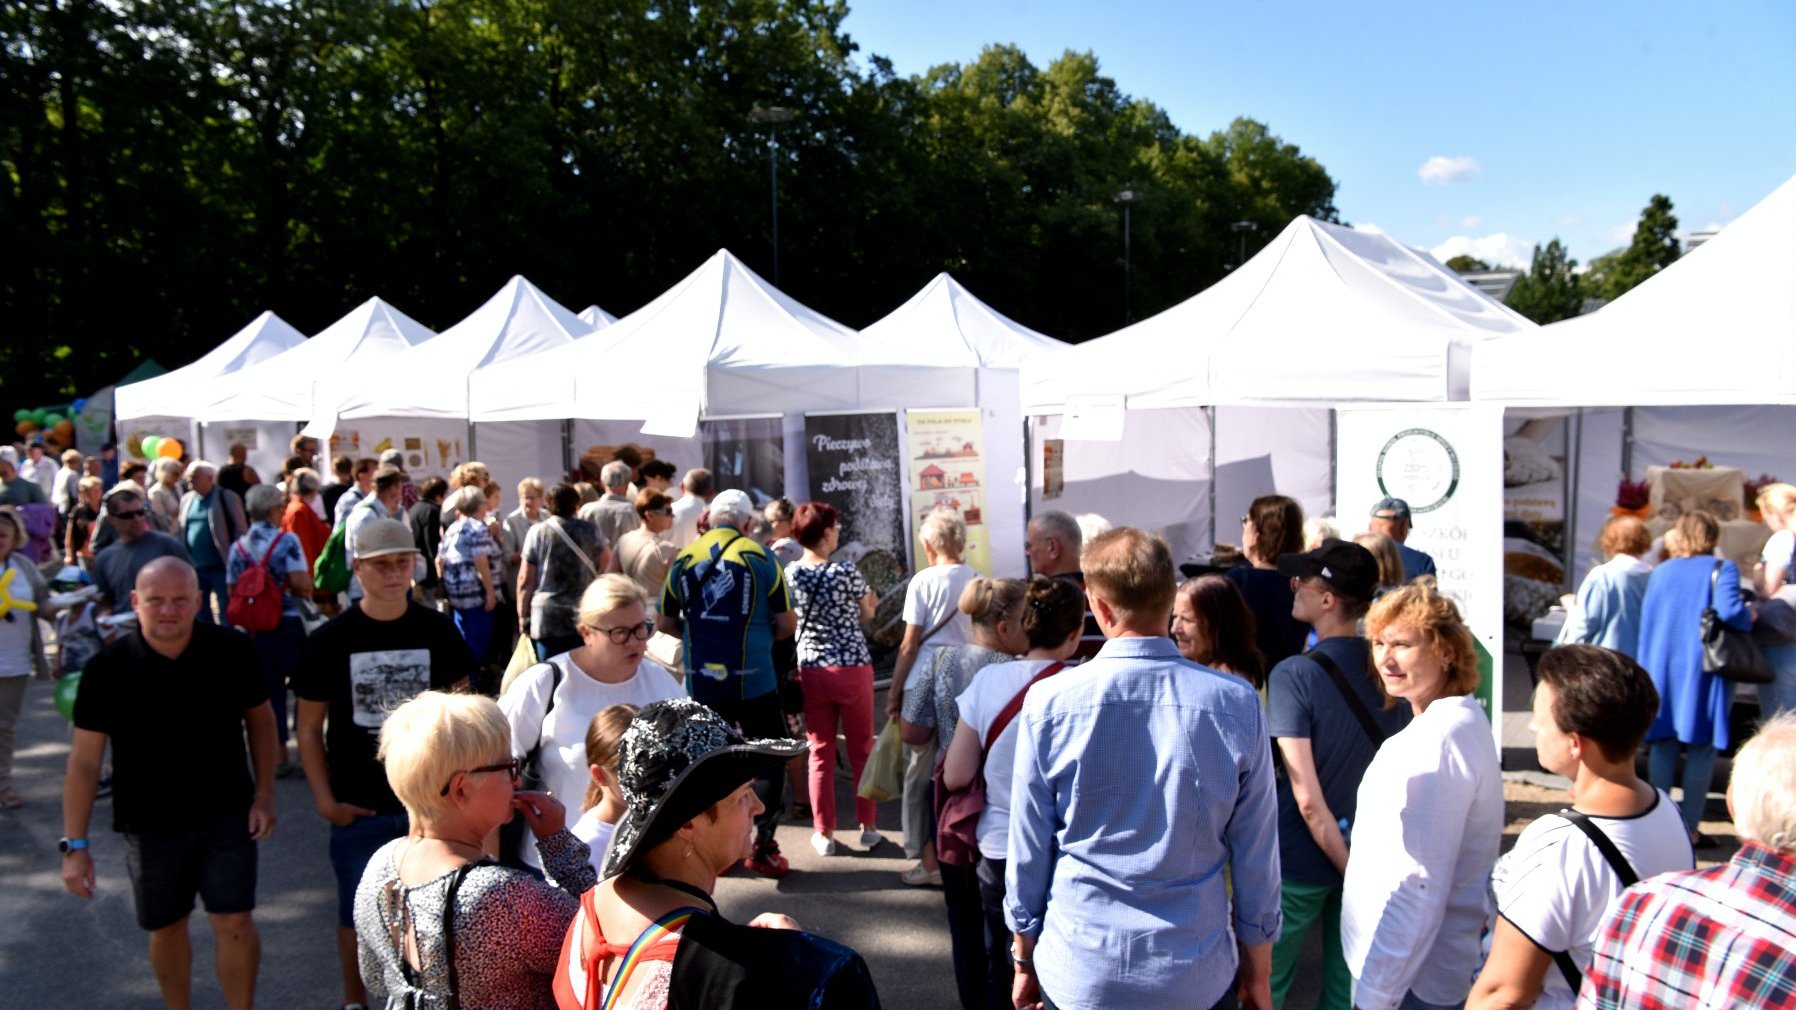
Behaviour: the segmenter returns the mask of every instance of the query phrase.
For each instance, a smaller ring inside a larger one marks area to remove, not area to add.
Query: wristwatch
[[[59,852],[65,855],[78,851],[85,850],[90,846],[87,838],[75,838],[61,837],[57,843]]]
[[[1033,965],[1031,960],[1022,956],[1016,944],[1014,942],[1008,951],[1015,967],[1027,971],[1033,971]]]

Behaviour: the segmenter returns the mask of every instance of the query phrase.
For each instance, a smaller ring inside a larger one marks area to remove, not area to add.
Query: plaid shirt
[[[1577,1002],[1580,1010],[1677,1010],[1796,1006],[1796,859],[1749,842],[1726,865],[1658,876],[1627,890],[1599,932],[1593,960]]]

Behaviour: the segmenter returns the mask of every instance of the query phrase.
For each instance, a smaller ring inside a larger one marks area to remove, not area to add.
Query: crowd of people
[[[64,793],[63,881],[75,895],[92,895],[91,820],[105,780],[155,978],[170,1006],[188,1005],[194,897],[213,922],[226,1004],[251,1006],[257,969],[256,844],[276,827],[273,780],[292,773],[291,736],[316,812],[328,822],[343,1006],[616,1008],[880,1005],[866,961],[774,909],[740,925],[720,914],[713,893],[722,874],[789,875],[776,835],[793,769],[819,858],[882,846],[875,801],[856,795],[853,833],[839,831],[838,764],[861,782],[873,753],[879,704],[868,627],[880,597],[838,549],[843,517],[827,503],[755,502],[698,468],[684,474],[625,445],[585,483],[522,481],[515,510],[478,462],[415,486],[401,459],[333,457],[328,485],[312,466],[318,444],[297,437],[277,483],[265,483],[242,459],[85,473],[59,483],[60,560],[89,572],[97,609],[127,620],[82,671]],[[985,577],[965,563],[967,524],[951,511],[926,515],[883,712],[904,743],[900,820],[907,887],[939,887],[958,1002],[964,1008],[1281,1007],[1300,971],[1319,976],[1323,1008],[1730,1006],[1796,1002],[1796,716],[1775,705],[1735,761],[1727,800],[1742,846],[1724,867],[1696,871],[1694,847],[1715,753],[1728,747],[1729,684],[1703,671],[1698,626],[1705,605],[1736,628],[1750,624],[1737,568],[1714,557],[1713,519],[1685,516],[1652,569],[1638,531],[1617,519],[1562,644],[1541,658],[1531,724],[1541,766],[1572,782],[1567,808],[1535,820],[1503,857],[1504,793],[1474,638],[1409,537],[1409,506],[1387,497],[1351,540],[1286,497],[1266,495],[1243,515],[1239,563],[1180,582],[1166,543],[1153,533],[1054,512],[1033,515],[1024,533],[1029,578]],[[0,718],[7,766],[25,676],[45,666],[35,620],[0,623]],[[0,504],[0,565],[34,538],[21,509]],[[20,563],[10,599],[50,603],[36,565]],[[1788,536],[1753,578],[1789,577]],[[24,479],[0,452],[0,503]],[[1305,961],[1310,931],[1321,932],[1321,962]],[[0,765],[0,805],[19,800]]]

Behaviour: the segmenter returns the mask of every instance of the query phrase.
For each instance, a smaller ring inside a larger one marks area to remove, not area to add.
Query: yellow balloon
[[[174,459],[179,459],[183,453],[183,447],[179,441],[165,436],[159,443],[156,450],[159,457]]]

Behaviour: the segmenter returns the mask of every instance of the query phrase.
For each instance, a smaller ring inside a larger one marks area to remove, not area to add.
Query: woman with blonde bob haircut
[[[533,780],[537,778],[551,795],[571,798],[583,796],[591,775],[585,747],[586,734],[595,715],[616,704],[645,706],[655,701],[685,696],[682,680],[646,655],[646,645],[652,633],[645,592],[629,577],[615,573],[599,576],[584,590],[578,612],[578,629],[583,645],[527,669],[503,692],[498,704],[511,728],[512,752],[525,761],[523,772]],[[526,838],[515,855],[534,867],[533,851]],[[507,846],[506,858],[514,856]]]
[[[1367,612],[1366,625],[1375,671],[1388,698],[1408,703],[1415,715],[1409,726],[1384,741],[1360,783],[1342,895],[1342,943],[1358,1006],[1454,1006],[1465,1000],[1482,958],[1480,939],[1490,914],[1487,882],[1499,852],[1504,816],[1501,772],[1489,720],[1473,694],[1481,679],[1475,642],[1454,604],[1425,576],[1384,596]]]
[[[587,848],[566,829],[563,804],[547,794],[517,791],[517,761],[510,756],[510,731],[496,704],[482,696],[426,692],[395,709],[381,727],[379,751],[389,782],[411,817],[411,834],[381,847],[370,861],[355,895],[355,918],[361,972],[370,996],[384,1006],[438,1005],[492,1008],[553,1008],[550,986],[562,937],[579,908],[579,895],[596,883]],[[516,812],[532,829],[553,884],[496,863],[484,853],[483,841]]]

